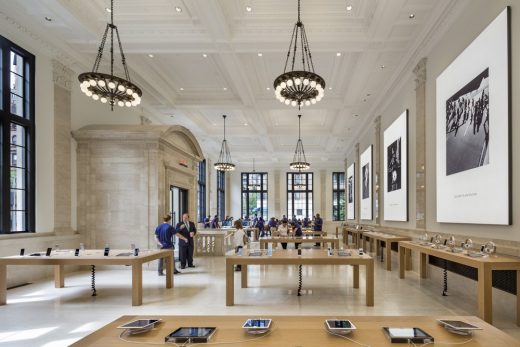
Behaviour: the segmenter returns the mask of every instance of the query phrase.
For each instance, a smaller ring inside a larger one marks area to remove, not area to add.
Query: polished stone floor
[[[364,268],[360,267],[360,289],[352,289],[352,269],[347,266],[305,266],[303,272],[304,295],[299,298],[296,294],[298,283],[298,268],[294,266],[257,266],[249,268],[249,289],[240,289],[240,275],[236,272],[235,289],[235,307],[225,307],[225,270],[223,257],[196,259],[196,268],[184,270],[182,274],[175,276],[175,288],[168,290],[164,288],[164,277],[158,277],[155,270],[144,266],[143,281],[143,306],[131,307],[131,268],[116,267],[98,271],[96,277],[98,296],[92,298],[90,288],[90,272],[85,270],[67,274],[65,288],[56,290],[52,279],[9,290],[6,306],[0,306],[0,346],[66,346],[122,315],[155,315],[239,315],[331,315],[353,316],[360,315],[478,315],[475,296],[455,292],[446,298],[441,295],[442,285],[433,280],[420,280],[415,273],[399,281],[397,267],[391,272],[384,270],[384,264],[376,262],[375,281],[375,307],[365,307],[364,284]],[[495,326],[520,339],[520,329],[514,325],[515,307],[494,311]]]

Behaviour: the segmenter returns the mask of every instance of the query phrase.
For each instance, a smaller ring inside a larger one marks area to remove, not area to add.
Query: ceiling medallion
[[[293,170],[297,170],[299,171],[304,170],[308,170],[310,167],[310,163],[307,162],[301,138],[300,126],[301,114],[298,117],[299,132],[299,136],[293,159],[293,160],[290,164],[290,168]]]
[[[142,93],[141,89],[131,82],[117,26],[113,24],[114,13],[113,6],[113,0],[111,0],[110,15],[111,13],[111,22],[107,23],[96,58],[92,71],[83,73],[77,77],[80,82],[80,86],[83,93],[95,100],[99,100],[103,103],[110,103],[112,111],[115,104],[121,107],[130,107],[140,105]],[[114,76],[114,30],[117,39],[126,79]],[[102,59],[104,48],[107,38],[110,31],[110,74],[98,72],[99,67]]]
[[[298,0],[298,19],[294,26],[284,69],[284,73],[277,77],[274,82],[275,95],[279,101],[288,105],[296,106],[300,109],[303,105],[308,106],[321,100],[324,95],[325,82],[323,78],[314,72],[314,67],[311,53],[304,25],[300,18],[300,0]],[[298,45],[300,45],[301,54],[302,70],[295,71],[295,63],[298,50]],[[287,71],[288,64],[291,59],[291,70]]]
[[[219,171],[231,171],[235,170],[235,166],[232,162],[231,157],[226,138],[225,133],[225,129],[226,129],[225,125],[226,121],[226,115],[223,115],[224,123],[224,137],[222,143],[220,152],[219,157],[217,161],[214,165],[215,169]]]

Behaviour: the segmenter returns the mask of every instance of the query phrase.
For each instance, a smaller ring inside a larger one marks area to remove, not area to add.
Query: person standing
[[[157,244],[160,249],[171,249],[174,253],[174,248],[173,237],[177,232],[170,223],[171,219],[171,215],[166,215],[163,219],[163,223],[158,225],[155,231],[155,239]],[[164,276],[163,270],[164,264],[164,258],[159,258],[158,271],[159,276]],[[175,266],[175,257],[173,254],[173,262],[174,274],[180,273]],[[179,239],[187,239],[182,235],[178,235]]]
[[[179,257],[181,265],[181,269],[184,269],[188,264],[188,267],[195,267],[193,263],[194,241],[194,236],[197,231],[194,223],[189,220],[189,214],[185,212],[182,216],[182,221],[177,224],[175,229],[179,235],[184,236],[179,241]]]
[[[285,220],[278,226],[278,230],[279,236],[284,238],[288,236],[288,224],[286,220]],[[282,242],[281,244],[283,249],[287,249],[287,244],[286,242]]]
[[[243,229],[242,223],[239,219],[234,222],[234,227],[236,230],[233,235],[235,248],[235,254],[241,253],[240,252],[240,250],[244,248],[246,242],[250,241],[249,240]],[[240,264],[235,266],[235,271],[241,271],[241,266]]]
[[[299,222],[294,222],[293,225],[293,233],[296,239],[297,238],[301,238],[303,235],[303,231],[302,233],[301,225],[297,223]],[[295,249],[298,249],[301,243],[302,242],[295,242]]]
[[[322,232],[323,225],[323,221],[321,217],[320,218],[320,214],[316,214],[316,217],[314,222],[313,231],[316,232]],[[320,246],[320,244],[319,242],[314,245],[319,246]]]

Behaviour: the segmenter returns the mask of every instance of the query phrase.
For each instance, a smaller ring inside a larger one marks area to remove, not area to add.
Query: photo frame
[[[355,220],[355,163],[353,163],[347,168],[346,175],[347,195],[346,199],[347,203],[347,220]]]
[[[372,159],[373,151],[373,147],[371,144],[360,156],[360,171],[359,175],[360,189],[360,219],[365,220],[373,220],[373,207],[372,198],[373,194],[372,189],[372,185],[373,157]]]
[[[512,223],[511,206],[511,130],[510,19],[510,8],[506,7],[482,32],[436,79],[437,132],[437,221],[441,223],[459,223],[509,225]]]
[[[384,132],[383,141],[384,145],[383,150],[384,167],[383,174],[383,182],[384,220],[391,221],[408,221],[408,110],[405,110]]]

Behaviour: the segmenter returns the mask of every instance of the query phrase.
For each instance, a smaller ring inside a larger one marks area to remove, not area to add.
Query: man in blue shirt
[[[155,239],[157,244],[160,249],[171,249],[173,253],[174,249],[173,236],[177,233],[170,223],[171,219],[171,215],[167,215],[163,218],[163,222],[158,226],[155,231]],[[163,270],[164,264],[164,258],[159,258],[158,272],[159,276],[164,276]],[[180,273],[175,266],[175,259],[173,265],[174,269],[174,274]],[[185,239],[185,237],[181,235],[177,236],[182,239]],[[175,258],[173,255],[173,260]]]
[[[316,217],[314,221],[313,230],[315,232],[322,232],[323,222],[322,217],[321,219],[320,214],[316,214]],[[317,243],[314,245],[319,246],[320,246],[320,243]]]

